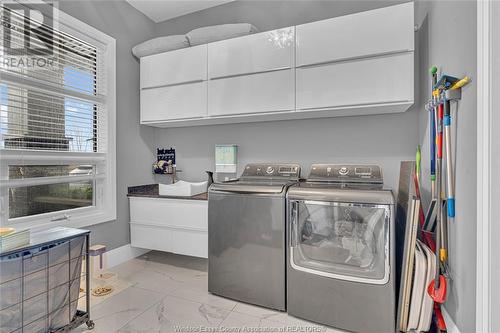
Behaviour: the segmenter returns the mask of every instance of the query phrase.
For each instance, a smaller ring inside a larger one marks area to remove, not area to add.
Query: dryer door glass
[[[384,283],[388,280],[389,272],[389,235],[390,215],[389,206],[381,205],[359,205],[347,203],[338,203],[307,201],[293,201],[292,205],[291,254],[290,259],[293,268],[329,277],[362,282]]]

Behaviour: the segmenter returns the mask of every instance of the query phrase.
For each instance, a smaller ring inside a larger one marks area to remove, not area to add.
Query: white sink
[[[173,184],[159,184],[159,195],[172,196],[176,196],[189,197],[206,192],[207,188],[208,181],[200,182],[188,182],[180,180]]]

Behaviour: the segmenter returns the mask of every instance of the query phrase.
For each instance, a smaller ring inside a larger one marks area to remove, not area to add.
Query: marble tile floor
[[[290,316],[286,313],[250,305],[210,294],[207,290],[207,260],[153,251],[142,256],[124,263],[110,270],[118,274],[119,278],[127,282],[129,286],[110,297],[91,307],[91,317],[95,323],[95,328],[90,332],[84,324],[71,332],[78,333],[140,333],[211,332],[341,332],[341,331],[325,327]]]

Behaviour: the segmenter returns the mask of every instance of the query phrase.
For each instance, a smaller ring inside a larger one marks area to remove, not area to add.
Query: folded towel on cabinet
[[[257,32],[257,28],[251,24],[247,23],[237,23],[235,24],[226,24],[211,26],[204,27],[192,30],[186,34],[187,37],[191,46],[203,44],[236,37],[247,35]]]
[[[167,36],[155,38],[148,40],[137,45],[132,48],[132,52],[135,56],[139,58],[145,56],[151,55],[173,50],[189,47],[189,42],[185,35],[170,35],[172,36]]]

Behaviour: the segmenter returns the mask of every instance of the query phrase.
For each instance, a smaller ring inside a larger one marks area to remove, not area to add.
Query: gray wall
[[[229,143],[238,145],[238,175],[247,162],[298,162],[305,168],[303,175],[307,176],[309,165],[313,162],[352,162],[379,163],[383,168],[388,186],[396,188],[398,179],[399,163],[402,159],[411,159],[416,143],[416,111],[410,111],[404,114],[355,117],[351,117],[256,123],[165,129],[156,130],[156,141],[159,146],[168,147],[172,146],[176,148],[178,169],[183,169],[180,178],[194,181],[206,179],[204,170],[214,170],[214,144]]]
[[[130,243],[128,200],[126,196],[128,186],[151,183],[153,179],[151,172],[154,145],[152,128],[139,125],[139,61],[132,56],[131,51],[132,46],[154,36],[154,23],[141,13],[124,1],[60,1],[59,8],[63,11],[111,36],[116,39],[116,103],[116,123],[117,187],[117,220],[88,228],[92,231],[92,243],[106,244],[109,250]]]
[[[456,161],[456,217],[449,225],[449,257],[450,275],[449,296],[446,307],[462,333],[475,332],[476,238],[476,89],[474,81],[463,90],[463,95],[458,110],[458,118],[453,119],[457,127],[457,137],[455,157]],[[427,69],[432,65],[439,66],[442,71],[458,77],[466,75],[476,79],[476,3],[472,1],[421,1],[418,7],[418,17],[422,20],[421,39],[421,70],[423,77],[420,85],[423,97],[427,98],[430,94],[430,81]],[[429,129],[428,114],[422,107],[419,116],[419,141],[422,145],[422,179],[429,180]],[[424,202],[428,202],[430,182],[425,180]],[[418,104],[423,106],[423,100]]]
[[[232,2],[158,23],[156,29],[158,35],[183,34],[195,28],[218,24],[246,22],[251,23],[261,31],[271,30],[310,22],[333,17],[374,9],[404,2],[409,0],[331,0],[327,1],[299,0],[290,1],[282,0],[238,0]]]

